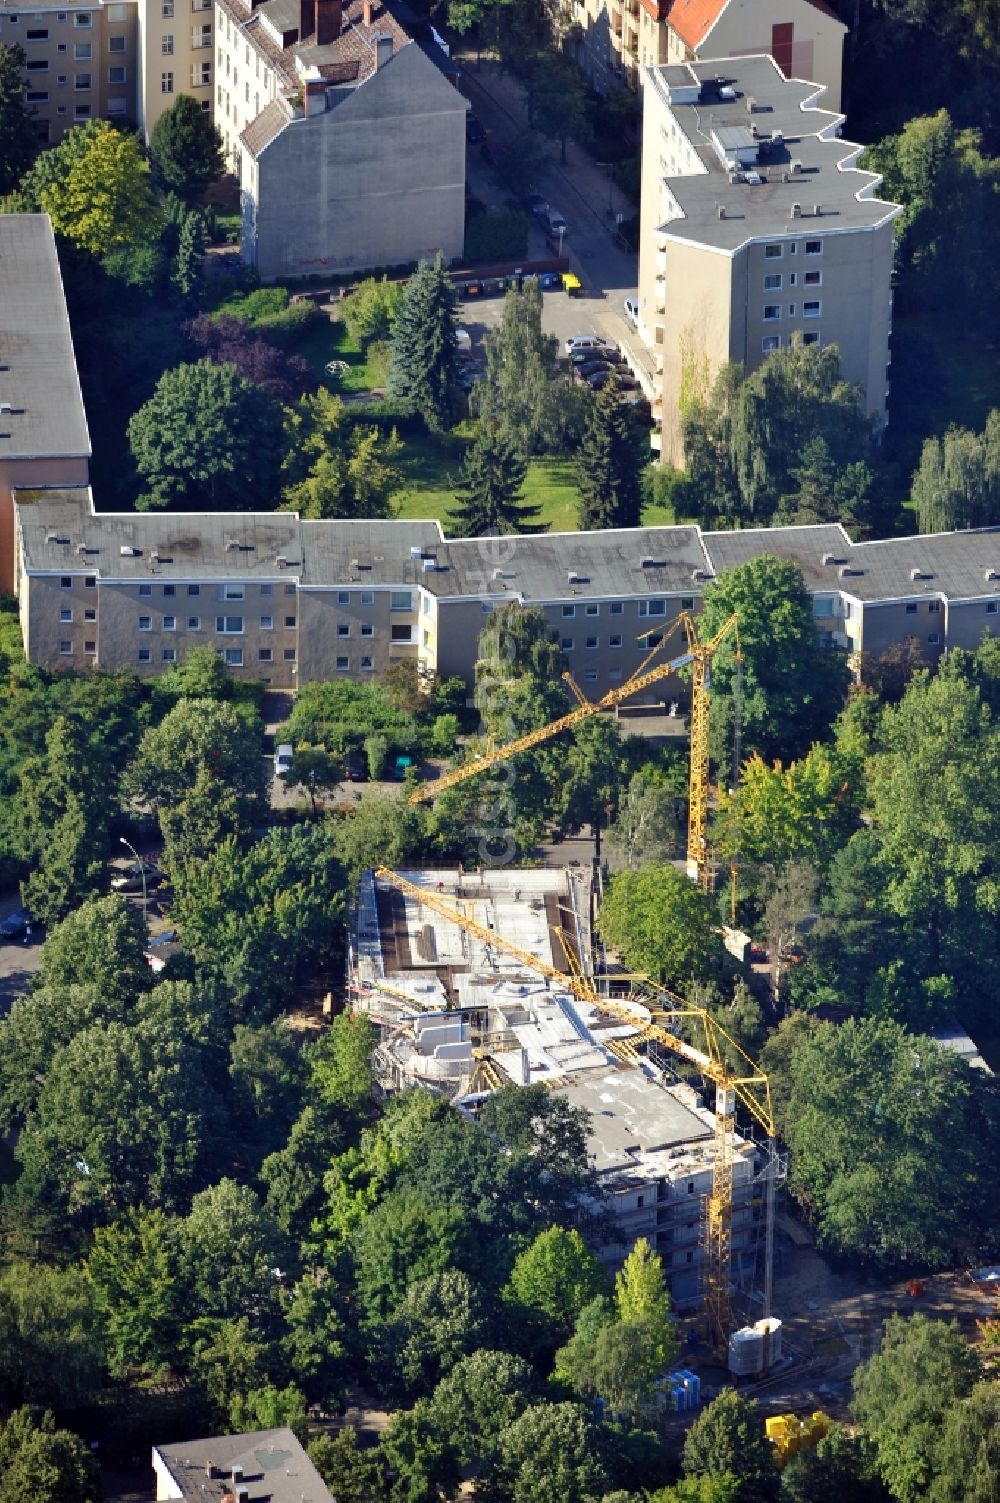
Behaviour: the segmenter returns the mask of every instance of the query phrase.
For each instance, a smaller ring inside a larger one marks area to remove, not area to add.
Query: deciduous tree
[[[211,116],[203,111],[193,94],[180,94],[173,105],[158,117],[150,139],[150,155],[157,175],[166,187],[186,196],[196,195],[222,175],[224,164],[222,137]]]
[[[69,1430],[57,1428],[52,1414],[24,1407],[14,1411],[0,1427],[0,1503],[22,1503],[29,1498],[32,1503],[99,1503],[103,1496],[98,1469],[88,1449],[79,1436]]]
[[[503,1434],[501,1441],[503,1479],[514,1503],[580,1503],[604,1493],[607,1479],[599,1457],[596,1432],[587,1410],[575,1403],[542,1404],[528,1407]]]
[[[508,1292],[520,1304],[543,1315],[550,1322],[558,1335],[565,1336],[570,1333],[583,1307],[606,1290],[607,1279],[600,1261],[584,1242],[578,1231],[555,1226],[543,1230],[513,1263]]]
[[[62,141],[39,159],[23,181],[22,190],[30,203],[49,215],[55,231],[96,257],[119,248],[137,245],[157,238],[160,218],[153,193],[150,169],[137,137],[118,130],[106,120],[92,120],[69,131]]]
[[[993,409],[988,416],[982,433],[951,427],[942,438],[932,437],[925,440],[919,468],[913,478],[911,490],[916,505],[919,531],[926,533],[995,525],[1000,518],[1000,409]]]
[[[606,942],[621,952],[631,966],[681,989],[692,980],[705,979],[722,963],[722,946],[716,930],[717,918],[713,902],[682,872],[667,864],[647,866],[638,871],[620,871],[613,876],[600,914],[600,928]]]
[[[704,1409],[687,1432],[683,1449],[683,1466],[686,1476],[735,1477],[738,1486],[732,1496],[733,1503],[766,1503],[777,1498],[779,1490],[779,1474],[774,1462],[770,1443],[766,1438],[763,1420],[756,1402],[745,1398],[732,1389],[726,1389]]]
[[[62,716],[55,721],[45,737],[45,756],[30,759],[22,766],[19,802],[24,856],[33,868],[21,888],[28,911],[47,923],[55,922],[77,903],[95,893],[104,874],[111,795],[100,753]]]
[[[403,482],[398,460],[404,447],[393,429],[388,435],[373,427],[364,427],[348,422],[342,400],[323,386],[313,395],[304,396],[286,415],[286,441],[284,506],[312,519],[381,518],[393,515],[393,498]]]

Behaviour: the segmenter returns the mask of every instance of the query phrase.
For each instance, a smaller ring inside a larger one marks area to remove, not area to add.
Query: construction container
[[[773,1316],[755,1322],[754,1330],[760,1332],[763,1344],[763,1370],[768,1371],[782,1356],[782,1322]]]
[[[755,1325],[737,1330],[730,1337],[728,1347],[728,1370],[736,1377],[756,1376],[762,1372],[764,1364],[764,1335]]]
[[[700,1403],[700,1378],[698,1374],[688,1369],[677,1369],[674,1374],[675,1378],[682,1382],[684,1389],[686,1402],[685,1407],[689,1410],[698,1408]]]

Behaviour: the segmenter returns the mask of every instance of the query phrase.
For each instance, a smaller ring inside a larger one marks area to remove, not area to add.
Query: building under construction
[[[735,1091],[721,1089],[708,1056],[654,1025],[662,999],[613,977],[602,979],[600,995],[592,982],[590,878],[582,869],[506,869],[472,873],[448,870],[366,873],[361,880],[349,957],[351,1003],[379,1026],[378,1072],[384,1090],[417,1086],[443,1094],[461,1108],[474,1112],[488,1093],[503,1086],[543,1083],[589,1113],[589,1154],[613,1214],[616,1234],[601,1251],[609,1263],[620,1263],[637,1237],[644,1236],[661,1255],[677,1308],[693,1309],[715,1290],[717,1338],[733,1328],[730,1297],[754,1314],[769,1313],[770,1251],[769,1221],[776,1161],[767,1133],[754,1133],[752,1119],[735,1126]]]

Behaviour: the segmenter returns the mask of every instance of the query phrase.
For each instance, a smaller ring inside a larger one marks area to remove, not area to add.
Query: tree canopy
[[[156,121],[150,139],[150,155],[157,175],[167,188],[184,195],[197,194],[222,175],[225,163],[221,133],[195,97],[190,94],[180,94],[171,107],[163,112]]]
[[[24,98],[23,70],[26,60],[25,53],[19,44],[0,43],[0,196],[10,193],[30,167],[39,146],[31,111]]]
[[[153,191],[150,169],[137,137],[118,130],[106,120],[92,120],[69,131],[58,144],[41,155],[24,179],[20,190],[30,205],[50,215],[54,231],[94,256],[154,240],[159,226],[159,215]]]
[[[457,394],[457,345],[455,331],[456,295],[440,254],[434,263],[423,262],[409,280],[392,329],[389,387],[391,394],[409,401],[431,431],[440,431],[449,426],[455,413]]]

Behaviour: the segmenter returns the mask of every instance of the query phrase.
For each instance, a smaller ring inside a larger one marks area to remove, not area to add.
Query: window
[[[391,627],[391,641],[401,643],[412,642],[412,629],[409,625],[393,624]]]
[[[596,604],[588,604],[585,608],[585,615],[589,617],[597,617],[600,613],[600,607]]]
[[[804,252],[806,256],[817,256],[822,254],[822,240],[806,240],[804,248]]]
[[[116,53],[124,52],[126,49],[126,38],[123,36],[113,36],[109,38],[109,53]]]
[[[122,85],[126,83],[126,69],[123,67],[113,67],[108,70],[108,79],[109,85]]]
[[[116,24],[124,23],[129,20],[130,6],[123,4],[112,4],[107,7],[107,18],[109,23]]]
[[[89,28],[92,24],[92,17],[90,12],[77,12],[74,17],[74,23],[77,28]]]
[[[815,318],[821,316],[821,301],[813,300],[803,302],[803,317],[808,318]]]
[[[174,89],[174,76],[172,72],[163,72],[161,75],[161,93],[166,94],[172,94]]]
[[[804,277],[804,285],[809,286],[822,286],[822,272],[819,270],[810,270],[805,272]]]
[[[296,616],[292,615],[286,615],[284,618],[284,625],[285,629],[295,629],[297,622]]]
[[[763,312],[763,321],[777,321],[781,319],[781,309],[780,305],[772,304],[764,305]]]
[[[612,616],[619,616],[623,615],[623,602],[612,602],[609,607],[609,614]]]
[[[570,637],[562,637],[560,640],[560,648],[564,651],[571,651],[574,647],[574,639]]]
[[[769,244],[765,245],[764,254],[766,259],[780,259],[783,254],[783,248],[781,244]]]
[[[71,608],[60,608],[59,617],[60,622],[72,623],[73,618],[73,612]]]
[[[621,649],[623,640],[621,633],[617,634],[611,634],[609,638],[609,647],[612,649]]]
[[[147,615],[143,615],[138,617],[138,627],[140,631],[147,631],[151,630],[151,617]]]
[[[193,27],[191,36],[192,42],[192,48],[197,49],[211,46],[212,42],[212,28],[210,24]]]
[[[290,584],[285,584],[283,592],[286,597],[295,595],[296,591],[296,585],[292,583]]]
[[[189,616],[187,619],[187,629],[196,631],[201,629],[201,618],[198,616]]]
[[[240,616],[225,616],[216,616],[216,631],[221,634],[242,634],[244,630],[244,618]]]
[[[682,610],[693,610],[694,606],[694,597],[681,597],[680,606]]]
[[[350,626],[346,623],[338,623],[337,628],[337,637],[348,637],[350,634]]]
[[[940,641],[940,637],[938,633],[930,633],[927,638],[928,644],[931,645],[939,645]]]
[[[362,623],[360,629],[360,633],[362,637],[370,638],[374,636],[374,627],[372,623]]]
[[[587,636],[585,640],[585,648],[589,650],[596,650],[599,646],[599,638],[596,636]]]
[[[176,618],[171,615],[163,617],[163,629],[167,631],[172,631],[176,629]]]
[[[187,593],[188,597],[196,597],[200,595],[200,586],[196,584],[189,584],[187,587]]]
[[[97,618],[96,608],[86,608],[84,611],[84,618],[85,622],[95,622]]]
[[[596,682],[598,678],[598,671],[595,669],[585,670],[584,675],[584,682]]]
[[[609,680],[613,683],[618,683],[622,681],[623,674],[620,668],[609,670]]]
[[[174,15],[174,0],[162,0],[161,12],[162,18],[172,18]]]
[[[770,274],[764,276],[764,291],[780,291],[782,287],[782,274]]]
[[[403,610],[407,611],[412,609],[412,595],[410,591],[392,591],[390,597],[390,610]]]
[[[940,601],[931,601],[928,605],[928,609],[929,613],[939,613],[941,609],[941,605]]]
[[[37,72],[48,72],[49,63],[47,59],[39,59],[26,62],[26,71],[30,73]]]
[[[88,655],[96,655],[96,639],[85,639],[84,644],[84,652]]]
[[[273,586],[270,584],[262,584],[260,587],[260,593],[261,597],[270,597],[273,593]]]
[[[31,103],[47,103],[49,96],[47,91],[39,90],[28,90],[26,93],[26,100]]]
[[[233,667],[243,667],[243,648],[226,648],[224,651],[224,660],[227,665]]]
[[[244,599],[245,593],[244,586],[239,584],[227,584],[223,586],[222,599],[226,601],[240,601]]]
[[[174,42],[173,35],[168,34],[161,37],[161,53],[168,56],[173,55],[174,47]]]
[[[164,648],[162,651],[162,661],[166,663],[172,663],[176,661],[176,650],[173,648]]]
[[[336,666],[338,671],[349,671],[350,665],[350,659],[346,656],[338,656],[336,659]]]
[[[38,41],[47,40],[49,34],[47,28],[29,28],[26,32],[26,38],[30,41]]]
[[[797,278],[796,273],[793,272],[789,274],[789,287],[794,288],[797,283]]]
[[[788,306],[788,314],[790,318],[794,318],[796,313],[796,307],[795,303],[790,303]]]
[[[106,113],[109,117],[117,115],[125,115],[127,112],[127,100],[122,96],[109,96],[106,105]]]
[[[197,88],[211,85],[211,63],[207,61],[191,63],[191,86]],[[202,101],[203,105],[211,101]]]
[[[780,349],[781,340],[779,335],[765,336],[762,340],[762,353],[766,354],[771,353]]]
[[[78,42],[74,44],[74,56],[75,60],[90,60],[92,56],[92,43],[88,41],[86,42]]]
[[[60,587],[64,589],[68,589],[72,587],[73,581],[71,577],[63,576],[60,580]]]
[[[689,1180],[687,1186],[687,1193],[690,1195],[694,1194],[695,1186],[693,1180]]]
[[[262,662],[272,662],[272,648],[260,648],[258,652],[258,659]]]
[[[151,597],[152,593],[152,584],[141,584],[139,586],[138,593],[140,598]]]
[[[986,604],[986,613],[991,614],[997,614],[998,610],[998,606],[997,602],[993,601]]]
[[[149,663],[151,660],[151,652],[149,648],[140,648],[138,651],[138,663]]]
[[[363,671],[373,671],[373,660],[371,656],[362,656],[360,660],[360,669]]]
[[[361,593],[361,604],[370,606],[374,604],[374,591],[362,591]]]
[[[917,610],[917,604],[907,604],[905,608],[906,614],[916,614]]]
[[[666,615],[666,604],[664,600],[644,600],[639,602],[639,611],[638,613],[640,617],[661,617]]]
[[[813,331],[803,333],[802,338],[803,345],[808,346],[820,344],[820,336],[818,332]]]
[[[91,105],[78,103],[74,109],[74,118],[79,119],[89,119],[91,114]]]
[[[574,605],[562,605],[562,617],[567,619],[575,617],[576,609]]]
[[[165,584],[163,587],[163,593],[165,598],[170,598],[176,596],[176,587],[172,584]]]
[[[273,616],[269,614],[260,616],[260,626],[262,630],[273,630]]]

